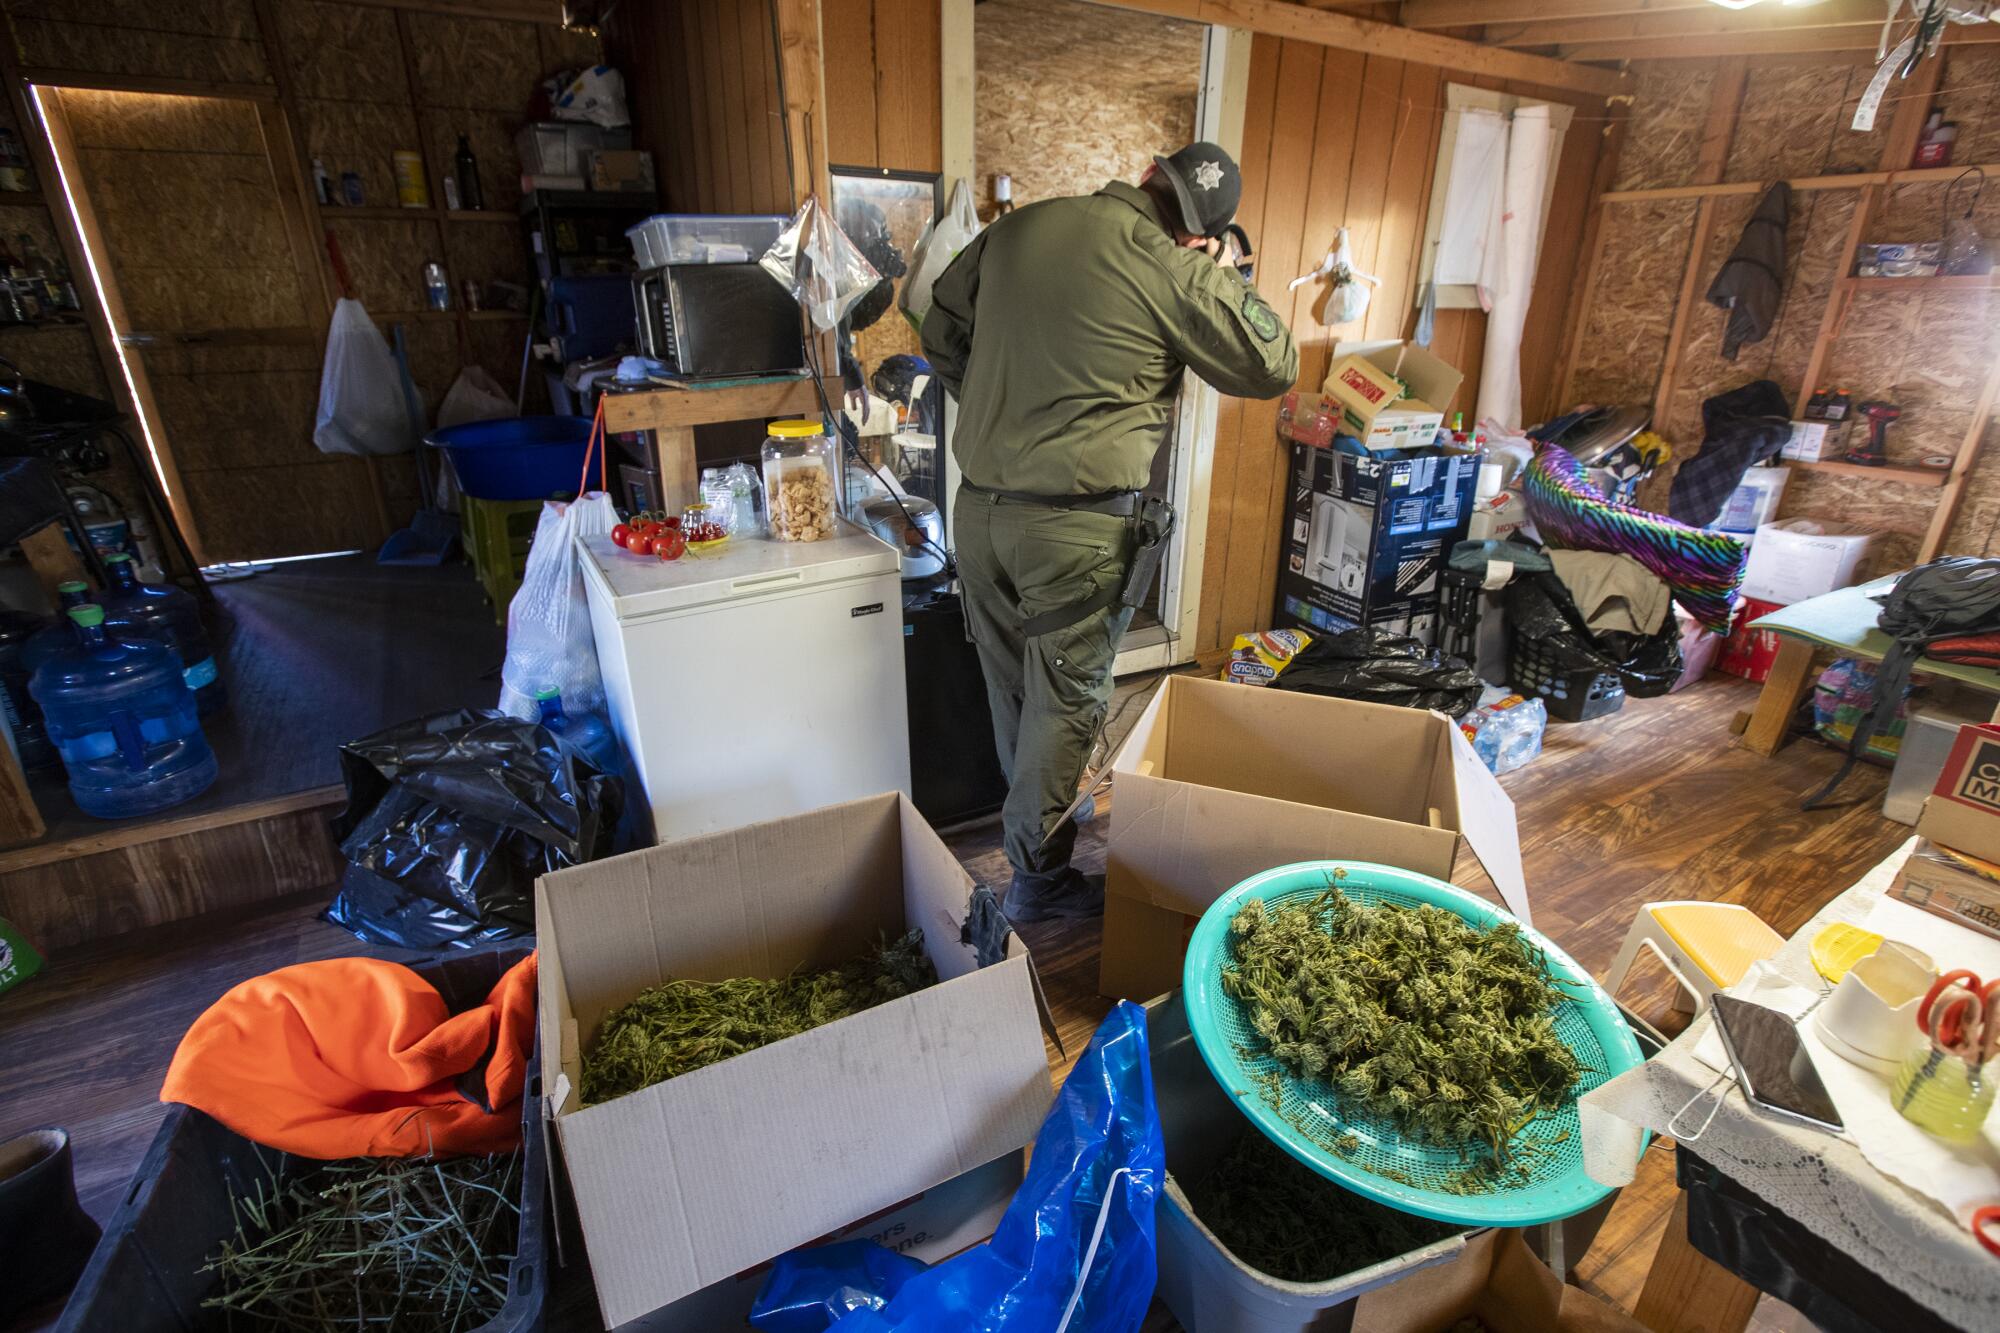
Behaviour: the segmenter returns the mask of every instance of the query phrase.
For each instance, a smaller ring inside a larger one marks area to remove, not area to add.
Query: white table
[[[1872,1167],[1850,1140],[1760,1114],[1749,1107],[1733,1079],[1718,1074],[1693,1053],[1713,1021],[1706,1012],[1655,1058],[1585,1095],[1584,1106],[1679,1141],[1775,1208],[1944,1319],[1965,1329],[2000,1329],[2000,1263],[1939,1207]],[[1789,941],[1772,962],[1778,971],[1802,986],[1825,989],[1808,956],[1811,939],[1827,924],[1862,921],[1885,892],[1915,843],[1913,839],[1828,904]],[[1674,1215],[1654,1268],[1689,1255],[1682,1207]],[[1723,1097],[1711,1123],[1693,1137],[1716,1094]],[[1592,1136],[1586,1121],[1586,1154]]]

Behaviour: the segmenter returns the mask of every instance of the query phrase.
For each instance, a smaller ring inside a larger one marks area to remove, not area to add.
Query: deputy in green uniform
[[[1184,369],[1229,395],[1268,398],[1289,390],[1299,369],[1289,331],[1241,274],[1221,241],[1241,197],[1241,175],[1227,152],[1200,141],[1154,162],[1137,186],[1115,181],[1093,195],[1041,201],[999,218],[968,245],[936,283],[921,338],[932,368],[960,404],[953,446],[964,480],[954,507],[957,556],[967,618],[986,678],[1000,762],[1011,784],[1003,812],[1006,851],[1014,873],[1005,908],[1016,922],[1101,912],[1102,880],[1071,867],[1075,825],[1059,819],[1075,794],[1109,698],[1115,649],[1132,615],[1120,594],[1140,544],[1161,535],[1141,525],[1142,499]]]

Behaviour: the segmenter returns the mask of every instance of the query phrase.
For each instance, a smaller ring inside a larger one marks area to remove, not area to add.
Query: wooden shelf
[[[1913,468],[1888,466],[1874,467],[1838,461],[1809,461],[1787,460],[1787,466],[1917,487],[1936,488],[1944,486],[1950,475],[1949,469]]]
[[[74,330],[89,333],[89,324],[84,319],[70,320],[57,319],[22,323],[9,322],[0,324],[0,333],[9,332],[26,332],[43,333],[64,330]]]
[[[442,215],[451,222],[474,223],[499,223],[518,225],[519,219],[516,215],[510,212],[491,210],[449,210]]]
[[[809,376],[791,379],[712,389],[659,388],[608,393],[603,397],[606,427],[612,433],[680,428],[706,424],[785,416],[807,416],[819,413],[820,399]],[[838,382],[829,382],[828,397],[838,399]]]
[[[320,205],[321,221],[352,220],[395,220],[402,221],[423,220],[436,221],[440,215],[438,210],[431,208],[368,206]]]
[[[1924,290],[1946,293],[2000,290],[2000,274],[1917,277],[1846,277],[1839,280],[1839,285],[1844,288],[1860,291]]]

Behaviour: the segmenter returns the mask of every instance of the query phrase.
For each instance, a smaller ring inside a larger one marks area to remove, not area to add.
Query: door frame
[[[1178,401],[1169,491],[1179,512],[1175,531],[1162,562],[1161,626],[1128,634],[1112,668],[1117,676],[1182,664],[1195,658],[1208,528],[1209,496],[1221,396],[1211,387],[1188,375]],[[944,182],[975,179],[976,79],[973,0],[941,0],[942,163]],[[1252,35],[1248,30],[1209,25],[1205,31],[1196,117],[1196,134],[1240,157]],[[945,504],[952,504],[962,477],[950,448],[945,449]],[[946,441],[956,427],[957,404],[946,395]],[[1074,0],[1080,3],[1121,7],[1104,0]]]

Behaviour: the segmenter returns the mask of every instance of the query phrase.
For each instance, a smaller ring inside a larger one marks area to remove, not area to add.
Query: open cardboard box
[[[1169,676],[1162,684],[1105,772],[1116,786],[1110,810],[1100,992],[1141,1002],[1180,985],[1186,941],[1196,919],[1224,892],[1252,874],[1292,862],[1326,858],[1387,864],[1449,881],[1462,836],[1499,890],[1509,912],[1531,923],[1513,806],[1454,723],[1441,714],[1272,689],[1248,690],[1196,676]]]
[[[1359,1298],[1352,1326],[1355,1333],[1447,1333],[1462,1319],[1475,1318],[1493,1333],[1644,1333],[1644,1327],[1588,1292],[1565,1284],[1531,1252],[1519,1230],[1492,1230],[1469,1235],[1460,1256],[1451,1263],[1426,1269],[1420,1277],[1367,1291]]]
[[[570,1176],[605,1325],[617,1326],[1019,1150],[1032,1140],[1052,1099],[1030,963],[1021,942],[1008,935],[995,961],[980,967],[975,945],[961,938],[974,883],[905,796],[891,793],[661,846],[547,875],[538,882],[539,1001],[547,1106]],[[580,1054],[606,1013],[668,977],[719,980],[833,966],[910,927],[919,927],[941,982],[924,991],[596,1106],[580,1105]]]
[[[1342,407],[1341,432],[1355,436],[1370,451],[1429,447],[1463,381],[1463,373],[1427,350],[1402,340],[1339,342],[1322,391]]]

